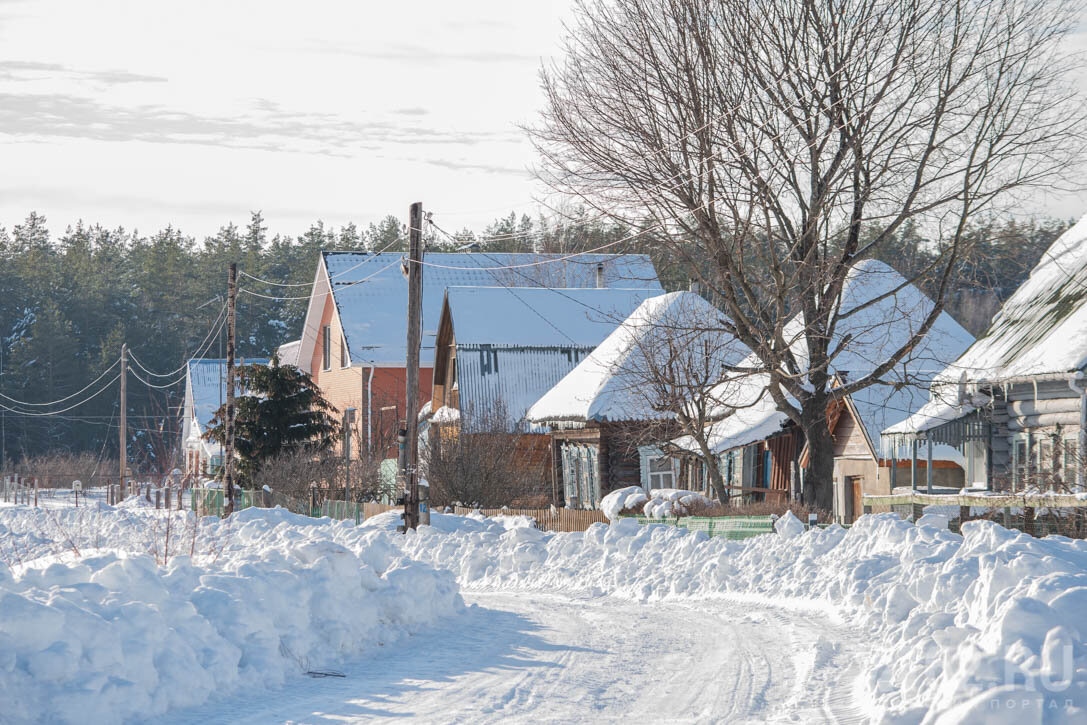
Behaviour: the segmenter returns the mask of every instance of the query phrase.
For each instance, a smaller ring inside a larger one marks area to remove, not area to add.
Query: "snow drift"
[[[24,507],[0,507],[0,562],[0,583],[0,722],[108,723],[150,718],[174,708],[193,705],[240,688],[275,686],[310,669],[324,668],[423,628],[464,607],[452,575],[406,557],[395,536],[272,510],[247,509],[225,523],[180,513],[174,546],[186,554],[165,559],[163,512],[96,509],[46,511]],[[194,531],[196,556],[189,557],[188,531]],[[350,547],[336,540],[350,527]]]
[[[629,519],[571,534],[547,534],[531,528],[443,533],[424,529],[404,540],[405,549],[420,560],[453,570],[464,589],[545,590],[589,596],[610,595],[647,601],[675,598],[723,598],[726,604],[784,606],[816,611],[855,630],[857,638],[876,643],[870,661],[863,664],[861,682],[869,700],[871,721],[893,723],[1087,723],[1087,542],[1053,537],[1039,540],[985,521],[967,522],[962,536],[931,526],[917,526],[886,514],[863,517],[848,531],[838,526],[801,533],[787,516],[779,532],[735,543],[668,526],[641,526]]]

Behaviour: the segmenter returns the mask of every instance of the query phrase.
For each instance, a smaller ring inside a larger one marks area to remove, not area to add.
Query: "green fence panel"
[[[624,515],[623,518],[633,518],[643,526],[653,524],[673,526],[691,531],[700,531],[711,537],[722,538],[730,540],[741,540],[768,533],[774,533],[773,520],[770,516],[693,517],[650,518],[643,515]]]

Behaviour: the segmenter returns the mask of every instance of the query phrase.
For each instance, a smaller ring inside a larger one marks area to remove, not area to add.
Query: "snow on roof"
[[[841,318],[830,350],[835,356],[831,364],[832,372],[849,382],[866,376],[916,333],[932,308],[933,302],[913,285],[905,285],[905,279],[888,265],[875,260],[864,260],[855,265],[847,278],[839,305]],[[956,359],[973,341],[973,337],[946,312],[942,312],[925,338],[892,369],[881,377],[882,384],[870,386],[850,396],[873,445],[878,445],[881,431],[905,419],[924,405],[928,398],[930,384],[949,362]],[[750,406],[759,396],[759,377],[752,376],[731,393],[721,392],[718,397],[726,403],[716,412],[722,415],[739,406]],[[793,352],[802,366],[807,364],[806,341],[803,336],[803,320],[799,315],[786,326],[785,339],[792,339]],[[760,359],[753,353],[741,366],[761,367]],[[752,420],[752,426],[760,425],[762,420]],[[868,301],[879,299],[875,304],[864,306]]]
[[[708,343],[712,356],[724,358],[731,352],[739,359],[738,344],[722,342],[723,333],[719,331],[722,313],[696,294],[689,292],[676,292],[647,299],[584,360],[536,402],[527,413],[528,420],[539,423],[547,422],[624,421],[661,419],[672,414],[654,409],[651,393],[647,393],[647,363],[652,360],[656,349],[670,337],[685,339],[685,351],[697,354],[706,348],[691,338],[691,334]]]
[[[781,430],[782,426],[789,418],[778,410],[769,395],[762,395],[749,407],[740,408],[727,417],[712,424],[709,428],[707,441],[712,452],[718,454],[768,438]],[[691,436],[683,436],[672,441],[673,445],[684,450],[700,453],[699,446]]]
[[[969,404],[958,405],[939,397],[934,397],[927,402],[915,413],[903,420],[882,430],[883,435],[890,436],[924,432],[938,427],[944,424],[961,418],[977,410],[976,406]]]
[[[216,412],[225,401],[226,360],[201,358],[188,361],[187,386],[187,395],[191,395],[193,415],[201,433],[207,430]],[[246,359],[245,364],[269,364],[269,359]]]
[[[302,341],[301,339],[282,344],[277,350],[277,354],[281,365],[288,365],[286,364],[297,366]]]
[[[628,289],[508,287],[456,287],[447,288],[447,298],[453,323],[454,338],[458,344],[484,344],[535,347],[567,346],[574,345],[595,348],[647,298],[663,294],[659,289]]]
[[[603,285],[612,288],[635,288],[662,291],[652,263],[646,255],[587,254],[557,262],[510,269],[493,269],[535,263],[563,255],[525,254],[434,253],[426,255],[425,261],[437,266],[424,267],[422,314],[422,361],[432,361],[437,324],[445,291],[450,286],[506,286],[575,288],[596,286],[597,266],[603,265]],[[324,252],[323,259],[332,283],[333,295],[353,362],[401,366],[406,360],[406,328],[407,283],[399,262],[405,256],[399,253],[367,254],[343,252]]]
[[[529,407],[567,374],[595,348],[645,300],[661,293],[652,289],[498,288],[449,287],[447,297],[454,338],[457,348],[457,381],[460,405],[470,427],[479,424],[494,429],[501,421],[511,430],[520,426]]]
[[[1077,371],[1087,367],[1087,215],[1056,240],[1044,254],[1027,279],[1003,305],[987,331],[954,364],[949,366],[943,377],[957,381],[964,372],[968,380],[996,382],[1014,377]]]

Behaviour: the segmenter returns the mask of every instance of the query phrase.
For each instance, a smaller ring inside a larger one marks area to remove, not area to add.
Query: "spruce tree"
[[[235,446],[239,459],[239,469],[242,485],[255,485],[252,476],[263,462],[283,452],[304,450],[316,453],[328,450],[336,442],[339,426],[332,414],[333,408],[307,373],[292,365],[281,365],[275,355],[269,365],[257,364],[242,366],[239,371],[244,394],[236,398]],[[217,411],[205,438],[225,444],[225,406]]]

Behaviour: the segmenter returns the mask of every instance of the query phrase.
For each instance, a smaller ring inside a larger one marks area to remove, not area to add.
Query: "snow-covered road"
[[[860,722],[851,699],[857,652],[848,648],[851,638],[823,616],[722,600],[676,603],[640,603],[608,597],[580,599],[534,593],[465,593],[470,608],[441,629],[399,641],[381,653],[338,666],[347,677],[318,679],[300,677],[273,694],[266,691],[214,700],[206,706],[176,712],[155,722],[182,723],[362,722],[415,720],[431,723],[642,721],[647,722]]]

